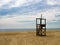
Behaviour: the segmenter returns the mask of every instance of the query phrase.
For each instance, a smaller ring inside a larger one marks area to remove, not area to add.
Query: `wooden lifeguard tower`
[[[39,36],[46,36],[46,19],[42,18],[42,14],[41,13],[41,18],[36,18],[36,35]]]

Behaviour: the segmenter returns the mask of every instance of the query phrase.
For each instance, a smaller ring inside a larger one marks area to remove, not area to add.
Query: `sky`
[[[19,29],[23,28],[23,29],[27,28],[31,28],[32,29],[36,28],[36,18],[40,18],[42,13],[43,18],[46,18],[47,22],[47,28],[60,28],[60,0],[0,0],[0,29]]]

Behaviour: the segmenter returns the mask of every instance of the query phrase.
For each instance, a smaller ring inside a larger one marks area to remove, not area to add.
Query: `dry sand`
[[[42,37],[34,35],[37,34],[33,31],[29,31],[21,32],[10,32],[6,33],[8,32],[2,32],[4,33],[0,32],[0,45],[60,45],[60,30],[48,30],[47,32],[47,36],[44,36]]]

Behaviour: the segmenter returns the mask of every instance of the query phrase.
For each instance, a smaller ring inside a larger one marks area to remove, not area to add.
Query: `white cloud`
[[[17,7],[22,6],[25,2],[26,4],[27,0],[15,0],[13,5],[12,3],[10,7]]]
[[[50,5],[59,5],[60,4],[60,0],[47,0],[47,4]]]
[[[27,5],[37,3],[43,1],[41,0],[0,0],[0,9],[3,5],[7,5],[8,8],[17,7],[24,5]],[[47,0],[47,4],[50,5],[60,5],[60,0]]]
[[[19,16],[12,16],[14,17],[5,16],[1,18],[0,17],[0,22],[1,26],[0,24],[1,28],[32,28],[32,23],[34,22],[19,22],[22,21],[32,21],[30,20],[34,21],[35,20],[35,16],[32,15],[31,17],[31,15],[27,16],[28,15],[22,16],[23,15]],[[33,23],[33,25],[34,25],[34,24]],[[28,25],[29,25],[29,26],[28,27]]]
[[[43,0],[17,0],[13,1],[14,3],[15,4],[11,4],[9,7],[8,5],[9,8],[22,6],[25,5],[25,6],[36,3],[41,1]]]
[[[46,11],[42,12],[42,13],[47,20],[50,21],[56,20],[57,17],[54,16],[60,14],[60,8],[56,7],[52,7],[54,8],[49,9]]]
[[[0,3],[0,8],[4,5],[6,5],[6,9],[7,8],[17,7],[25,5],[29,5],[35,3],[42,1],[43,0],[1,0]]]
[[[10,15],[4,16],[0,18],[0,27],[3,28],[35,28],[35,23],[37,23],[33,20],[36,20],[36,18],[40,18],[40,15],[43,14],[43,18],[46,18],[48,23],[53,22],[55,22],[52,20],[54,20],[58,19],[56,20],[60,19],[60,18],[55,17],[56,14],[60,14],[60,10],[59,12],[60,8],[55,8],[57,7],[46,10],[48,11],[38,12],[36,14],[35,16],[35,14],[33,15],[27,14],[29,15],[11,15],[13,16]],[[29,21],[33,21],[34,22],[28,22]],[[26,21],[27,21],[27,22],[23,22]]]
[[[21,6],[23,4],[27,2],[27,0],[0,0],[0,9],[3,5],[7,5],[8,8]]]
[[[0,0],[0,7],[10,2],[12,0]]]

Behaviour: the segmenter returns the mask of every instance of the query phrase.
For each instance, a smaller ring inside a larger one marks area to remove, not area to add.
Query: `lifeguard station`
[[[41,13],[41,18],[36,18],[36,35],[39,36],[46,36],[46,19],[42,18],[42,14]]]

